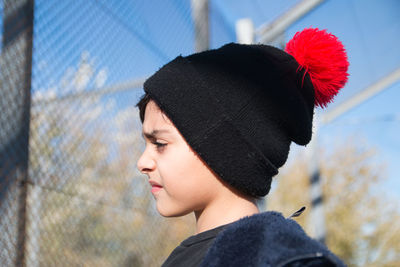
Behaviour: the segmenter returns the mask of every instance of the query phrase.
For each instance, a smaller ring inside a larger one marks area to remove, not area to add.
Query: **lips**
[[[152,187],[154,186],[163,187],[161,185],[156,182],[152,180],[149,181],[149,182]]]
[[[150,184],[152,188],[151,187],[151,191],[153,194],[156,193],[162,189],[162,186],[156,182],[154,181],[149,181]]]

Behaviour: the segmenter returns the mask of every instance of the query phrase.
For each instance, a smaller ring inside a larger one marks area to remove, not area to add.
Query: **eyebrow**
[[[150,132],[142,132],[142,136],[143,138],[146,137],[148,139],[155,139],[158,134],[165,133],[170,133],[170,131],[165,129],[158,129],[154,130]]]

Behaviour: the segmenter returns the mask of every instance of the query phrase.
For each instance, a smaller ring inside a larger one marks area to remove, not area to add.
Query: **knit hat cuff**
[[[246,194],[252,196],[264,196],[269,193],[272,177],[278,173],[277,168],[266,158],[262,154],[258,149],[248,142],[232,123],[230,120],[225,120],[205,134],[201,142],[190,142],[190,145],[215,173],[234,188],[239,188]],[[237,155],[243,155],[239,158]],[[259,186],[264,184],[265,187]]]

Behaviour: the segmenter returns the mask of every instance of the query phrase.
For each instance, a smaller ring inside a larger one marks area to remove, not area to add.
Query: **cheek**
[[[214,193],[216,179],[204,163],[187,147],[182,149],[175,151],[174,155],[168,155],[169,160],[160,163],[160,172],[166,189],[170,194],[180,198],[206,198]]]

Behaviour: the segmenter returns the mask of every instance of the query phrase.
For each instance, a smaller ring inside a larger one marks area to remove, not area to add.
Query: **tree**
[[[330,153],[322,150],[318,152],[320,157],[324,199],[324,208],[327,231],[327,246],[350,266],[400,266],[400,229],[397,225],[400,215],[398,204],[389,198],[378,188],[385,176],[384,167],[381,163],[377,163],[376,154],[374,149],[353,139],[349,139]],[[268,205],[270,209],[278,210],[288,215],[303,205],[311,207],[309,195],[307,164],[306,158],[298,155],[297,160],[285,167],[276,179],[276,185],[269,197]],[[309,234],[311,232],[309,212],[305,211],[297,220]]]

